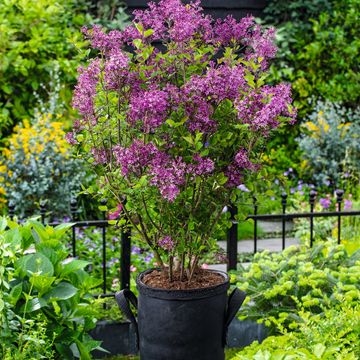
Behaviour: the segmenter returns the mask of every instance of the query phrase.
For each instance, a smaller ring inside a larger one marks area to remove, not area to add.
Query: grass
[[[253,239],[254,233],[254,224],[252,220],[245,220],[247,221],[243,221],[239,222],[238,227],[238,239],[240,240],[244,240]],[[258,225],[257,226],[257,233],[258,237],[264,236],[264,232],[262,228]]]

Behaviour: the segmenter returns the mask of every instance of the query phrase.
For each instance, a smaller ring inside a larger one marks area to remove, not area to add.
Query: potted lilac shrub
[[[286,84],[268,85],[266,79],[269,61],[275,56],[274,29],[261,29],[250,16],[237,22],[231,17],[216,21],[204,14],[198,1],[185,5],[179,0],[163,0],[142,11],[135,11],[133,23],[122,31],[106,31],[98,26],[83,30],[96,54],[80,72],[72,103],[82,117],[74,123],[74,130],[67,134],[68,141],[81,149],[80,153],[98,172],[103,194],[115,200],[126,221],[154,253],[158,267],[141,273],[137,279],[139,301],[128,289],[117,295],[118,303],[128,317],[136,326],[141,359],[223,359],[227,327],[244,299],[244,294],[236,290],[227,298],[229,279],[225,273],[201,269],[198,265],[202,255],[211,249],[214,231],[224,215],[223,207],[236,200],[240,187],[252,173],[259,172],[261,152],[272,132],[283,123],[294,121],[296,113],[291,104],[290,86]],[[130,310],[129,302],[139,306],[137,322]]]

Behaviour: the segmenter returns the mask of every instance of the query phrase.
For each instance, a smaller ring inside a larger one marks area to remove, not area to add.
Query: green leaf
[[[31,276],[29,280],[30,282],[34,287],[37,290],[42,294],[47,291],[51,287],[52,283],[56,280],[56,277],[51,277],[33,274],[35,275]]]
[[[75,260],[75,259],[70,262],[63,265],[63,269],[61,270],[61,274],[62,276],[66,276],[68,274],[76,271],[80,269],[83,269],[91,263],[83,260]]]
[[[146,38],[152,35],[153,33],[154,35],[154,30],[150,29],[146,30],[144,33],[144,37]]]
[[[79,290],[69,283],[65,282],[60,282],[59,284],[44,295],[44,298],[48,300],[65,300],[70,298],[74,296],[78,291]]]
[[[26,255],[18,260],[17,265],[21,267],[22,272],[30,276],[34,273],[37,273],[43,275],[52,276],[54,272],[54,268],[50,260],[44,255],[40,253]]]
[[[5,230],[7,226],[7,219],[5,217],[1,217],[0,220],[0,230],[1,232]]]
[[[5,303],[4,302],[1,298],[0,301],[0,313],[4,308]]]
[[[141,34],[143,33],[144,29],[142,24],[140,23],[134,23],[135,27],[139,32]]]
[[[182,138],[192,145],[194,145],[194,141],[192,137],[193,136],[187,135],[189,136],[185,136]]]
[[[23,311],[27,313],[39,310],[41,308],[47,305],[47,303],[44,299],[34,298],[30,300],[24,305],[24,306],[22,310]]]
[[[322,357],[326,349],[326,348],[323,344],[319,343],[314,346],[314,354],[317,358],[322,359]]]
[[[9,296],[10,296],[10,302],[12,305],[16,305],[17,301],[20,299],[22,292],[22,283],[19,283],[11,289]]]
[[[89,352],[81,342],[77,340],[76,342],[80,355],[81,360],[90,360],[92,359]]]
[[[140,49],[142,45],[142,40],[140,39],[134,39],[133,42],[134,46],[138,49]]]

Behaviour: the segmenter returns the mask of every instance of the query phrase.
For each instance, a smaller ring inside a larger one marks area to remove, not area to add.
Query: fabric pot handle
[[[224,339],[224,345],[226,345],[227,339],[228,327],[240,308],[246,297],[246,293],[242,291],[237,288],[236,287],[230,295],[228,301],[228,307],[226,315],[225,324]]]
[[[135,329],[136,337],[136,347],[139,351],[139,340],[138,325],[135,317],[130,307],[130,302],[137,310],[137,306],[138,302],[136,297],[132,291],[128,289],[124,289],[116,293],[115,296],[118,305],[120,309],[124,314],[128,320],[132,323]]]

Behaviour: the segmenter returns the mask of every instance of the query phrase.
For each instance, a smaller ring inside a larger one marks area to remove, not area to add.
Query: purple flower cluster
[[[199,176],[207,174],[211,174],[214,170],[215,165],[213,161],[209,158],[204,158],[202,157],[198,154],[197,154],[193,156],[193,159],[194,163],[189,166],[188,172],[195,175]]]
[[[254,24],[254,18],[249,16],[241,19],[238,23],[232,16],[227,16],[224,20],[218,18],[214,26],[213,37],[214,41],[224,46],[228,46],[232,43],[240,43],[244,41],[250,35],[250,31]]]
[[[96,86],[98,82],[99,78],[100,70],[100,59],[96,59],[91,61],[89,65],[86,69],[82,68],[79,69],[80,75],[78,78],[78,82],[75,88],[73,100],[73,107],[77,109],[82,116],[86,123],[94,124],[96,121],[94,106],[94,100],[96,93]]]
[[[155,129],[164,123],[166,119],[168,103],[168,95],[165,91],[157,90],[149,90],[147,91],[143,91],[139,93],[134,94],[130,101],[130,108],[128,120],[133,125],[140,122],[144,129],[144,132],[149,132]]]
[[[202,181],[222,173],[228,178],[226,187],[243,186],[245,175],[250,171],[257,171],[259,166],[251,160],[254,144],[248,145],[247,137],[240,134],[244,130],[254,134],[255,143],[279,125],[280,118],[295,119],[296,114],[291,107],[290,85],[281,84],[276,86],[262,85],[262,75],[276,51],[274,29],[263,30],[251,16],[237,21],[231,17],[216,21],[203,13],[199,0],[186,4],[179,0],[162,0],[149,3],[149,9],[135,11],[133,24],[122,31],[113,30],[107,33],[99,26],[82,30],[93,46],[102,55],[91,61],[86,69],[82,68],[74,94],[73,104],[83,118],[74,124],[74,131],[67,134],[67,140],[72,144],[77,144],[76,133],[84,131],[86,144],[92,143],[90,152],[95,164],[106,165],[114,160],[124,178],[133,184],[144,175],[147,179],[147,185],[156,187],[164,199],[173,202],[184,188],[185,184],[197,177]],[[163,42],[165,49],[162,53],[151,44],[158,39]],[[227,148],[220,139],[231,139]],[[235,155],[233,149],[239,149]]]
[[[93,148],[91,150],[94,160],[95,164],[105,164],[109,161],[108,156],[106,149],[102,148],[101,149]]]
[[[158,241],[158,245],[165,250],[170,251],[174,248],[175,243],[173,239],[169,236],[165,236]]]
[[[291,87],[287,84],[282,84],[275,86],[265,86],[259,90],[255,90],[248,95],[235,101],[240,121],[249,124],[251,129],[255,131],[260,131],[266,135],[269,130],[275,128],[279,125],[279,116],[283,115],[289,117],[293,122],[296,117],[296,111],[290,111],[288,106],[291,102]]]
[[[105,78],[105,82],[108,89],[114,89],[121,88],[123,82],[127,80],[127,71],[124,70],[128,68],[129,59],[127,55],[121,50],[116,48],[109,51],[109,56],[105,64],[104,68]]]
[[[157,3],[152,2],[148,3],[149,9],[144,11],[139,10],[134,12],[135,16],[135,22],[141,23],[146,28],[154,30],[151,40],[173,41],[178,43],[188,41],[196,34],[204,34],[204,40],[211,37],[211,18],[203,15],[199,0],[185,6],[180,0],[162,0]]]
[[[129,173],[133,173],[137,176],[142,176],[146,167],[150,165],[154,157],[158,155],[158,149],[151,143],[145,144],[139,140],[133,142],[128,148],[124,148],[118,145],[114,147],[113,152],[115,158],[117,162],[121,167],[122,174],[125,176],[129,175]]]
[[[162,196],[169,201],[173,201],[180,192],[179,186],[183,184],[185,180],[186,169],[186,165],[181,158],[173,159],[167,154],[159,150],[151,143],[145,144],[139,141],[134,141],[129,148],[123,148],[117,145],[114,149],[114,155],[117,162],[120,166],[124,176],[128,176],[132,174],[139,177],[147,174],[150,178],[150,184],[156,186],[159,190]]]

